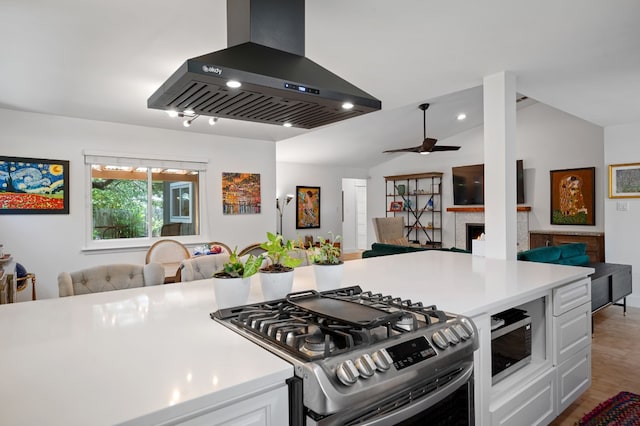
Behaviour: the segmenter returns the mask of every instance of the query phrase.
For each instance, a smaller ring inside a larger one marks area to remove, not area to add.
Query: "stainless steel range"
[[[477,331],[472,321],[465,317],[444,312],[432,306],[364,291],[358,285],[320,293],[311,291],[290,294],[284,299],[220,310],[211,314],[212,318],[245,336],[293,364],[295,375],[289,382],[290,425],[468,425],[474,423],[473,402],[473,351],[478,348]]]

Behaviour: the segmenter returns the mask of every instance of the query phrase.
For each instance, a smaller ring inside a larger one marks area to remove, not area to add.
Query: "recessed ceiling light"
[[[285,127],[292,127],[292,123],[286,122],[282,125]]]
[[[226,85],[231,88],[237,88],[241,87],[241,83],[238,81],[234,80],[230,80],[228,81],[227,81]]]
[[[428,151],[423,151],[419,153],[422,155],[428,155],[431,153]]]
[[[208,123],[213,126],[214,125],[217,123],[218,119],[217,117],[213,117],[209,118],[209,119]]]
[[[191,124],[191,120],[188,119],[183,121],[183,126],[186,127],[190,127]]]
[[[348,110],[352,109],[354,106],[354,104],[350,102],[345,102],[342,104],[342,108]]]
[[[459,115],[458,113],[457,119],[458,121],[462,121],[462,120],[466,119],[466,114],[464,113],[460,113]]]

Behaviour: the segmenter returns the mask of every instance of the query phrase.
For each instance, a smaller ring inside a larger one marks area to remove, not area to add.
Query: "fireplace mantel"
[[[484,212],[485,210],[484,206],[464,207],[466,206],[455,206],[453,207],[449,207],[445,210],[448,212],[458,212],[475,213]],[[517,206],[517,212],[527,212],[531,211],[531,206]]]

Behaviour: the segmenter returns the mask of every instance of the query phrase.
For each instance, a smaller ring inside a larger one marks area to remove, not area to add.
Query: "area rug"
[[[583,417],[577,424],[580,426],[602,426],[606,425],[615,426],[631,426],[640,425],[640,395],[623,391],[597,406]]]

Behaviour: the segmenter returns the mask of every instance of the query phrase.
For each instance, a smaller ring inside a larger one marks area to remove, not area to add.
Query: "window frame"
[[[149,246],[158,240],[167,237],[158,237],[150,236],[146,237],[97,240],[93,239],[92,179],[91,164],[106,164],[134,166],[152,168],[158,167],[176,169],[185,169],[198,171],[198,199],[205,200],[208,160],[188,158],[173,158],[167,161],[166,156],[158,156],[148,155],[142,156],[129,153],[117,153],[98,151],[83,151],[85,171],[84,185],[85,189],[85,242],[82,251],[96,251],[103,250],[112,251],[133,250]],[[199,202],[194,204],[192,196],[191,201],[192,221],[194,209],[198,209],[199,221],[199,234],[171,237],[186,244],[195,244],[202,241],[207,229],[202,229],[206,222],[201,219],[207,216],[207,203]],[[151,191],[152,180],[148,179],[148,191]],[[151,215],[152,205],[149,205],[147,216]]]

